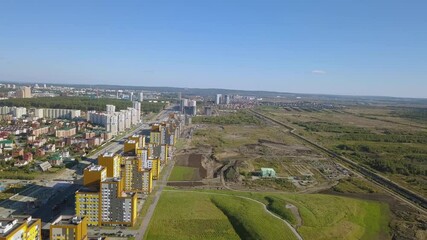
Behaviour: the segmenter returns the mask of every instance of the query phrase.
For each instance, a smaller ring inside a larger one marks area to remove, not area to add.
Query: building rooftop
[[[93,187],[84,187],[75,192],[77,193],[90,194],[99,193],[98,189]]]
[[[20,216],[22,217],[6,218],[0,218],[0,238],[4,238],[5,237],[16,229],[20,226],[26,222],[30,225],[36,222],[38,220],[32,218],[31,216]]]
[[[112,152],[105,152],[103,155],[103,157],[113,157],[114,155],[114,153]]]
[[[110,178],[106,178],[103,182],[117,182],[121,181],[121,178],[119,177],[108,177]]]
[[[261,171],[276,171],[272,168],[261,168]]]
[[[91,164],[93,165],[89,165],[85,170],[92,171],[101,171],[106,167],[98,165],[97,165]]]
[[[60,215],[58,218],[53,221],[51,225],[59,225],[63,226],[65,225],[70,226],[74,226],[79,224],[82,222],[83,218],[78,216],[68,215]]]

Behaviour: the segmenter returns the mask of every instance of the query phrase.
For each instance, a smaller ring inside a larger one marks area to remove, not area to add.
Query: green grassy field
[[[199,169],[197,168],[181,166],[177,166],[175,165],[169,178],[169,181],[188,181],[197,180],[198,174]]]
[[[160,200],[146,235],[146,239],[167,239],[173,236],[174,239],[239,239],[239,235],[242,239],[293,239],[293,235],[288,227],[279,220],[266,213],[261,205],[238,197],[243,196],[255,199],[269,205],[269,209],[291,222],[295,224],[295,216],[284,207],[287,202],[296,206],[302,219],[302,226],[297,229],[304,239],[390,239],[388,228],[390,213],[387,205],[382,203],[321,194],[298,194],[262,193],[220,191],[212,191],[196,192],[180,192],[168,191],[164,192]]]
[[[303,224],[298,230],[305,239],[385,239],[389,238],[389,231],[388,227],[389,219],[389,210],[387,205],[372,201],[366,201],[348,198],[326,195],[315,194],[311,195],[278,195],[276,196],[290,202],[298,207],[301,216],[303,220]]]
[[[155,212],[145,236],[145,239],[240,239],[225,215],[212,203],[208,195],[192,193],[163,192],[156,208]]]

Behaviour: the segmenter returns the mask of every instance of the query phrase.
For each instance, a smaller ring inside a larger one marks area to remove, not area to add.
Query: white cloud
[[[326,74],[326,71],[322,70],[312,70],[311,73],[314,74],[319,75]]]

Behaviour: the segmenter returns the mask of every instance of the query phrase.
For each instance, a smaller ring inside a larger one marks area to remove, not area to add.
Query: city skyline
[[[299,93],[426,98],[427,85],[425,67],[427,51],[424,45],[427,34],[421,30],[427,21],[423,11],[427,5],[422,1],[413,1],[410,5],[401,1],[362,1],[356,2],[327,1],[320,3],[316,1],[202,1],[189,1],[182,5],[173,1],[121,2],[58,2],[48,1],[41,3],[4,1],[0,3],[0,29],[2,33],[0,40],[0,81],[90,84],[98,84],[138,86],[159,86],[273,91]]]

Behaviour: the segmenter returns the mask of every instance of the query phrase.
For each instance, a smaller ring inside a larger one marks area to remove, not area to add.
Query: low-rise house
[[[19,157],[24,155],[24,150],[22,148],[18,148],[20,149],[17,149],[12,152],[12,157],[14,158]]]
[[[49,145],[45,146],[45,148],[44,148],[46,152],[55,152],[56,150],[56,145],[54,144],[47,144]]]
[[[84,138],[87,139],[88,139],[92,138],[96,136],[95,132],[85,132],[84,134]]]
[[[45,150],[41,148],[40,148],[36,150],[36,156],[39,157],[45,156]]]
[[[56,147],[62,148],[65,147],[66,143],[65,145],[65,140],[61,139],[60,139],[56,141],[55,142]]]
[[[89,147],[94,147],[99,146],[102,142],[100,138],[98,137],[93,137],[95,138],[91,138],[87,140],[87,141]]]
[[[34,142],[33,141],[33,146],[36,147],[41,147],[45,145],[47,141],[45,138],[43,138],[38,140]]]
[[[23,160],[16,160],[14,164],[15,167],[21,167],[29,164],[30,162],[31,161]]]
[[[55,154],[49,159],[49,163],[53,166],[62,166],[63,162],[63,160],[62,156],[58,154]]]
[[[13,149],[13,145],[14,145],[12,140],[1,140],[0,143],[0,148],[3,150],[11,150]]]
[[[24,152],[23,159],[25,161],[29,161],[29,162],[33,161],[33,154],[30,152],[26,152],[25,154]]]
[[[7,155],[1,154],[0,157],[0,161],[4,161],[7,162],[13,159],[11,155]]]
[[[67,128],[56,130],[56,137],[70,137],[75,135],[76,133],[76,128],[74,127],[69,127],[71,128]]]
[[[33,142],[36,141],[37,137],[34,135],[28,135],[27,138],[28,143],[29,142]]]
[[[51,164],[48,162],[44,162],[40,164],[38,165],[40,166],[38,166],[40,170],[44,172],[50,170],[48,169],[52,168]]]

